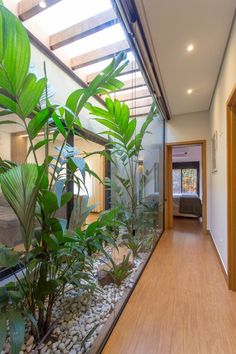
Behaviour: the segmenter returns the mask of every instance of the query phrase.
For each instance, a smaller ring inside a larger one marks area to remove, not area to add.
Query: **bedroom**
[[[195,219],[202,223],[202,146],[197,144],[195,145],[183,145],[173,146],[172,153],[172,182],[173,204],[173,215],[175,221],[178,218],[187,218],[191,220]]]

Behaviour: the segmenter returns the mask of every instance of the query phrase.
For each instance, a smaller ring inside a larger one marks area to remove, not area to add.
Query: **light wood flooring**
[[[229,291],[209,235],[202,235],[201,226],[197,220],[180,219],[175,221],[174,230],[167,231],[161,239],[135,289],[104,349],[102,354],[219,354],[236,354],[236,293]]]

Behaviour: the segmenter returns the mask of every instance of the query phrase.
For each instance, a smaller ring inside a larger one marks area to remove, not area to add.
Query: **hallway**
[[[180,219],[175,222],[175,229],[165,232],[154,253],[103,351],[103,354],[190,354],[236,354],[236,293],[229,292],[212,243],[208,235],[203,235],[198,221]]]

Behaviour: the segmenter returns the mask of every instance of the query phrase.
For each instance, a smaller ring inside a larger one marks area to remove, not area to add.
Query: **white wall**
[[[183,142],[201,140],[207,140],[207,229],[210,225],[210,218],[211,214],[210,209],[210,156],[210,138],[209,132],[210,128],[209,121],[209,112],[196,112],[198,113],[193,113],[175,116],[166,124],[166,143]]]
[[[11,143],[10,134],[6,132],[0,131],[0,157],[3,159],[11,160]]]
[[[227,269],[227,135],[226,127],[227,123],[226,118],[226,103],[236,83],[236,23],[235,21],[231,35],[217,85],[210,110],[210,135],[211,137],[216,130],[218,135],[217,167],[218,171],[210,175],[211,190],[211,218],[210,229],[219,253],[226,269]]]
[[[171,118],[171,119],[166,125],[166,143],[181,142],[195,140],[200,140],[209,139],[209,119],[208,112],[199,112],[197,113],[193,113],[175,116]]]

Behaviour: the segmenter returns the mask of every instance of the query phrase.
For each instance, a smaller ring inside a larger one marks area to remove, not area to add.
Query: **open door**
[[[227,144],[228,180],[228,286],[230,290],[236,291],[236,87],[235,87],[227,103]]]
[[[207,180],[206,173],[207,175],[206,169],[207,171],[206,162],[206,140],[199,140],[195,141],[188,141],[169,143],[166,144],[165,163],[165,229],[169,229],[173,228],[173,188],[172,181],[173,183],[172,170],[172,158],[173,146],[186,145],[201,145],[202,157],[201,156],[202,179],[202,228],[204,233],[208,232],[207,231]],[[235,147],[236,145],[236,138],[235,140]]]

